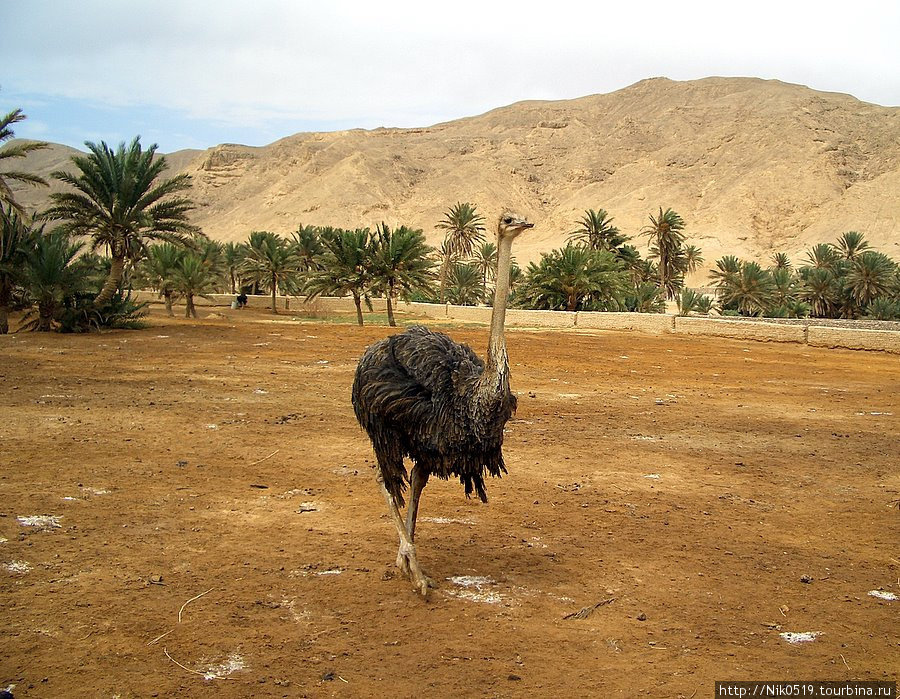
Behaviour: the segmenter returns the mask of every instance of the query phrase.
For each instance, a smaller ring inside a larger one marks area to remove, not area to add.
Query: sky
[[[14,126],[17,136],[83,147],[84,141],[119,143],[140,135],[142,144],[158,143],[161,153],[229,142],[261,146],[298,132],[360,128],[424,126],[480,113],[523,100],[558,100],[614,91],[651,76],[685,80],[713,76],[749,76],[802,84],[823,91],[841,92],[884,106],[900,106],[900,0],[833,0],[594,1],[551,0],[507,2],[460,0],[449,2],[370,0],[4,0],[0,6],[0,114],[22,107],[29,119]]]

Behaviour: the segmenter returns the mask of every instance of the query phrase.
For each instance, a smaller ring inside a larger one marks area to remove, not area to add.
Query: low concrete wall
[[[674,317],[668,314],[615,312],[578,312],[576,324],[578,328],[610,330],[624,330],[657,333],[668,333],[674,331]]]
[[[809,326],[808,331],[808,344],[812,346],[866,350],[877,350],[900,354],[900,332],[883,330],[851,329]]]
[[[546,328],[572,328],[659,333],[674,333],[691,336],[720,337],[754,341],[791,342],[821,347],[832,347],[900,353],[900,331],[871,330],[754,322],[702,317],[685,317],[663,314],[540,311],[511,309],[507,311],[507,326]],[[492,312],[491,307],[397,302],[395,310],[412,316],[489,324]],[[355,313],[355,307],[352,297],[319,297],[307,303],[303,297],[277,296],[276,301],[279,310],[287,309],[299,313]],[[197,306],[230,306],[236,295],[230,294],[216,294],[210,300],[194,297]],[[164,302],[155,291],[133,291],[132,299],[154,303]],[[248,296],[248,306],[255,308],[271,308],[271,296]],[[373,298],[373,311],[380,313],[386,312],[386,300]]]
[[[506,326],[553,328],[573,328],[576,324],[577,313],[573,312],[538,310],[511,309],[506,312]],[[490,312],[487,319],[490,320]]]
[[[751,322],[706,318],[675,316],[674,321],[674,331],[678,334],[721,337],[759,341],[806,343],[807,327],[801,326],[785,325],[761,322]]]
[[[396,310],[414,315],[437,319],[446,319],[448,316],[448,306],[445,304],[434,304],[414,302],[410,303],[399,303]]]
[[[141,303],[145,302],[154,303],[161,303],[164,301],[159,298],[156,292],[148,291],[131,291],[131,298],[135,301]]]
[[[466,322],[473,322],[490,323],[492,309],[487,307],[461,306],[447,305],[447,317],[451,319]]]

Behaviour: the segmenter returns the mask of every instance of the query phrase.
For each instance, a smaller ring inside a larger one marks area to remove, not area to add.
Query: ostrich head
[[[511,240],[515,238],[525,230],[531,228],[535,225],[527,221],[525,217],[510,211],[506,211],[499,217],[497,232],[498,242],[507,239]]]

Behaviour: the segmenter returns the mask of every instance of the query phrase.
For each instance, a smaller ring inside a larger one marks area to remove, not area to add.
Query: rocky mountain
[[[844,230],[861,230],[875,247],[900,260],[900,109],[864,103],[848,95],[819,92],[802,86],[748,78],[710,78],[682,83],[656,77],[612,93],[570,100],[521,102],[480,115],[423,128],[296,134],[261,148],[227,144],[202,151],[182,151],[169,156],[172,171],[191,173],[198,209],[193,218],[214,240],[244,240],[251,230],[271,230],[287,234],[301,224],[373,227],[378,221],[422,227],[434,245],[441,237],[434,225],[455,201],[471,201],[490,220],[506,206],[528,215],[537,225],[517,242],[516,257],[524,263],[563,243],[585,209],[606,209],[640,249],[647,246],[639,231],[659,207],[676,209],[686,221],[688,240],[701,248],[708,266],[724,253],[765,260],[777,249],[799,259],[811,243],[835,240]],[[31,155],[30,166],[38,172],[68,157],[59,147]],[[29,191],[25,199],[38,206],[45,192]]]

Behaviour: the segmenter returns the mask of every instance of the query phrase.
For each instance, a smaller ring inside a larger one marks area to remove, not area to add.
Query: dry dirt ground
[[[520,410],[506,430],[507,477],[488,483],[489,505],[465,500],[460,483],[433,480],[425,490],[418,538],[421,563],[441,585],[424,601],[395,571],[396,535],[373,479],[371,445],[354,420],[349,397],[355,363],[365,347],[392,329],[278,319],[250,309],[196,322],[165,318],[155,309],[149,329],[77,336],[22,334],[0,337],[0,440],[3,458],[0,509],[0,685],[14,684],[15,697],[584,696],[710,697],[715,679],[899,679],[898,602],[878,598],[900,595],[900,363],[895,355],[624,333],[510,332],[509,348]],[[448,332],[482,351],[486,329],[454,326]],[[819,633],[809,642],[791,644],[780,633]]]

